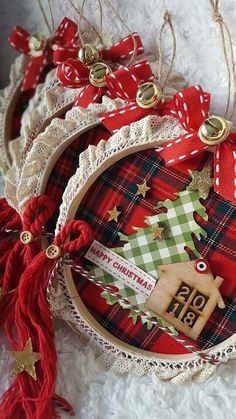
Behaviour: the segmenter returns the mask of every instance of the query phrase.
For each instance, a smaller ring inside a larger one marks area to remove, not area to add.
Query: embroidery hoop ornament
[[[95,346],[102,360],[108,368],[120,372],[132,371],[140,373],[154,371],[159,378],[176,382],[191,381],[203,381],[215,370],[216,366],[202,362],[197,354],[169,356],[162,354],[156,354],[134,348],[118,339],[102,328],[89,312],[83,303],[75,287],[70,267],[66,266],[59,274],[60,288],[56,290],[50,289],[52,309],[60,313],[60,305],[56,299],[61,295],[61,315],[78,330],[91,337],[91,344]],[[56,231],[60,230],[65,222],[73,218],[84,196],[96,179],[109,167],[122,158],[136,152],[150,148],[155,148],[158,142],[155,136],[146,138],[129,136],[132,131],[131,127],[124,127],[106,142],[101,141],[96,147],[90,147],[80,156],[80,166],[75,174],[70,180],[63,196],[63,202],[61,206]],[[217,363],[224,362],[228,359],[236,357],[236,334],[205,352],[209,356],[217,359]],[[117,140],[119,136],[119,149],[117,149]]]

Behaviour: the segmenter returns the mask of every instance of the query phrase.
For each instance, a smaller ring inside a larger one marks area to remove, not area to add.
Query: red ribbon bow
[[[77,29],[77,25],[69,19],[65,17],[62,21],[52,37],[48,41],[41,55],[36,57],[31,55],[31,51],[29,45],[30,34],[22,28],[18,26],[14,29],[9,39],[10,45],[20,52],[30,57],[26,67],[21,89],[21,91],[26,91],[30,89],[35,88],[40,81],[41,76],[46,66],[50,64],[52,59],[54,64],[56,64],[65,60],[70,56],[74,56],[74,46]],[[54,43],[54,51],[52,55],[52,46]]]
[[[86,107],[91,103],[96,103],[105,92],[111,96],[108,87],[96,87],[89,83],[89,68],[80,61],[76,59],[70,58],[57,67],[57,76],[62,85],[69,88],[77,88],[84,87],[75,100],[74,106],[79,106]],[[134,49],[133,37],[135,38],[137,50],[137,55],[143,54],[144,51],[141,40],[138,34],[134,33],[121,40],[108,49],[104,49],[99,52],[101,60],[107,61],[113,63],[119,62],[124,59],[128,59],[132,56]]]
[[[208,146],[200,140],[198,133],[199,128],[208,116],[210,105],[210,94],[203,91],[200,86],[192,86],[176,94],[173,99],[181,125],[189,132],[166,144],[160,148],[160,154],[164,159],[167,166],[186,160],[203,152]],[[236,133],[230,132],[226,139],[221,143],[214,145],[214,191],[236,205]]]
[[[166,102],[162,99],[153,107],[147,109],[143,108],[136,103],[136,98],[137,92],[141,84],[153,80],[153,73],[147,61],[144,61],[137,64],[134,74],[133,68],[122,67],[107,77],[107,87],[114,97],[118,97],[132,103],[117,110],[101,114],[100,118],[103,124],[109,131],[113,133],[117,131],[122,127],[139,120],[150,114],[166,115],[169,114],[178,117],[178,113],[176,112],[173,100]],[[139,65],[140,67],[139,72],[137,71]]]

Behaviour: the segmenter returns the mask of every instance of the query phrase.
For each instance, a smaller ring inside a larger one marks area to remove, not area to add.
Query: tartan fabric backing
[[[133,234],[132,226],[144,227],[144,216],[152,216],[161,212],[156,208],[157,202],[169,199],[177,199],[175,193],[184,190],[190,181],[188,169],[199,170],[209,161],[209,154],[184,162],[173,168],[164,167],[156,152],[152,149],[124,158],[105,171],[92,186],[84,198],[78,210],[76,218],[83,219],[89,223],[94,233],[94,238],[108,247],[114,247],[119,246],[118,230],[127,235]],[[197,341],[198,346],[205,349],[221,342],[232,335],[235,331],[236,319],[235,307],[236,289],[236,283],[233,272],[236,265],[236,252],[235,248],[236,228],[236,207],[229,203],[212,191],[204,204],[210,221],[204,220],[200,215],[196,215],[195,219],[208,234],[208,237],[202,237],[200,241],[195,239],[196,248],[201,256],[209,260],[213,274],[222,276],[225,280],[221,288],[222,293],[226,306],[224,310],[216,308]],[[97,321],[111,333],[123,341],[141,349],[160,353],[183,354],[188,351],[165,333],[154,327],[149,331],[139,320],[134,326],[127,310],[122,309],[119,304],[108,305],[105,299],[101,297],[101,290],[74,271],[74,280],[79,293],[85,305]],[[53,169],[46,188],[46,194],[54,198],[58,208],[61,202],[62,195],[69,179],[78,167],[79,155],[90,144],[97,144],[101,138],[106,139],[111,135],[100,126],[76,139],[64,152],[58,160]],[[151,187],[145,199],[136,195],[137,185],[145,181]],[[108,222],[108,210],[116,205],[121,214],[116,224],[114,221]],[[48,227],[53,232],[57,218],[58,209]]]
[[[53,168],[51,173],[46,187],[45,194],[51,197],[54,201],[56,205],[56,209],[52,217],[49,221],[47,227],[48,231],[54,233],[57,220],[59,212],[59,208],[62,200],[62,196],[65,189],[69,180],[77,170],[79,163],[79,157],[80,153],[86,149],[90,144],[96,145],[101,139],[105,140],[109,138],[111,134],[104,127],[99,125],[78,137],[68,146],[59,158]]]
[[[118,230],[128,235],[133,233],[132,226],[144,227],[144,215],[152,216],[160,212],[156,207],[157,202],[167,199],[176,200],[175,193],[185,189],[190,180],[187,169],[200,170],[209,160],[208,152],[201,158],[196,158],[187,163],[182,163],[174,168],[166,168],[153,150],[146,151],[134,154],[121,160],[103,173],[88,191],[79,208],[76,217],[87,221],[93,229],[94,238],[108,247],[114,247],[119,246]],[[210,262],[211,269],[214,275],[222,276],[224,280],[221,290],[226,306],[224,310],[216,308],[197,341],[198,346],[204,349],[217,344],[229,337],[235,332],[236,320],[235,302],[236,292],[236,281],[234,275],[236,260],[235,240],[236,236],[236,207],[229,203],[212,191],[205,203],[206,211],[209,217],[209,221],[204,220],[200,215],[196,215],[196,221],[208,232],[208,237],[202,237],[200,241],[195,238],[195,245],[200,254]],[[134,326],[128,315],[128,311],[121,308],[118,304],[109,307],[101,296],[99,288],[74,272],[74,279],[81,298],[96,320],[117,337],[130,344],[143,349],[155,352],[172,353],[186,353],[185,349],[166,334],[155,327],[150,331],[139,322]],[[137,185],[145,181],[151,187],[145,199],[136,195]],[[113,221],[108,222],[108,210],[116,206],[121,213],[117,223]]]

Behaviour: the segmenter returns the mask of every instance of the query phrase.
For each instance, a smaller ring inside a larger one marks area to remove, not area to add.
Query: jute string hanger
[[[103,6],[101,0],[98,0],[98,2],[100,14],[99,20],[100,34],[99,33],[95,27],[84,17],[84,10],[85,6],[88,2],[87,0],[83,0],[82,3],[80,10],[74,3],[73,0],[69,0],[70,3],[74,10],[78,13],[79,17],[78,26],[78,36],[80,40],[81,45],[84,46],[85,42],[83,35],[81,31],[81,21],[82,19],[87,22],[96,34],[103,47],[105,47],[104,39],[103,34]],[[131,36],[133,41],[134,47],[133,53],[129,61],[126,65],[128,66],[131,65],[136,57],[137,53],[137,45],[136,40],[131,30],[120,15],[116,8],[111,4],[109,0],[104,0],[104,2],[107,6],[109,8],[113,11],[118,20],[120,21],[122,25],[128,32]]]
[[[236,109],[236,77],[235,58],[234,54],[233,43],[229,28],[220,12],[219,6],[220,0],[209,0],[212,10],[212,19],[219,24],[220,31],[222,44],[222,49],[226,65],[227,72],[228,78],[228,87],[227,102],[224,117],[229,120],[232,120]],[[230,112],[231,104],[232,99],[232,109]]]

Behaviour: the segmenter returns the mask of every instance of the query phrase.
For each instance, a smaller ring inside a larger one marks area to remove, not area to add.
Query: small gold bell
[[[90,66],[97,62],[99,58],[99,52],[95,46],[91,44],[86,44],[82,47],[81,47],[78,53],[78,58],[84,65],[89,66]]]
[[[97,87],[102,87],[106,86],[106,76],[110,74],[112,71],[110,67],[106,64],[102,62],[97,62],[91,67],[89,76],[89,80],[91,84]]]
[[[28,44],[28,46],[30,50],[30,54],[35,57],[38,57],[42,55],[46,46],[47,40],[43,35],[39,35],[35,34],[35,35],[30,36]]]
[[[210,117],[206,119],[200,127],[198,132],[199,136],[202,142],[208,145],[212,145],[212,146],[220,143],[225,140],[228,135],[230,131],[230,128],[227,122],[224,118],[216,116],[210,116]]]
[[[136,97],[136,101],[138,105],[142,108],[147,109],[154,107],[160,100],[162,96],[162,92],[160,87],[156,84],[152,82],[146,82],[141,85],[138,89]]]

